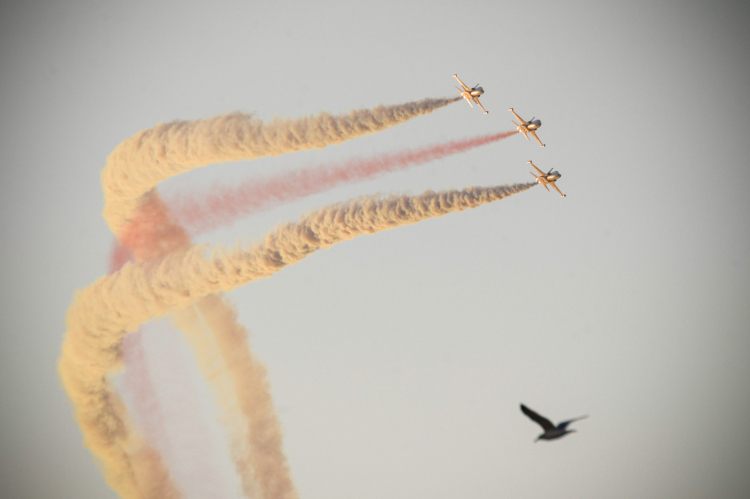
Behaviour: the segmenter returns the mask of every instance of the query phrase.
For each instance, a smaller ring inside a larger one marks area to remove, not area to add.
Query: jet
[[[555,183],[561,176],[560,172],[550,170],[547,174],[544,173],[529,160],[527,163],[531,165],[539,174],[539,176],[535,175],[533,172],[529,172],[536,178],[537,183],[541,184],[549,191],[548,185],[550,185],[563,197],[567,196],[561,192]]]
[[[457,79],[460,84],[463,88],[463,90],[457,86],[456,87],[459,91],[464,99],[468,102],[471,107],[473,107],[472,100],[477,103],[480,108],[484,111],[484,114],[488,114],[488,112],[482,105],[479,100],[479,96],[481,96],[484,92],[483,88],[478,85],[471,88],[467,87],[459,78],[457,74],[452,75]]]
[[[535,442],[541,439],[546,440],[551,440],[559,438],[571,432],[575,432],[577,430],[568,430],[567,427],[570,423],[588,417],[584,416],[561,422],[556,426],[548,419],[538,414],[522,404],[520,406],[523,413],[544,428],[544,433],[538,436]]]
[[[536,135],[536,130],[541,127],[542,124],[540,120],[535,120],[532,116],[532,119],[528,122],[524,120],[515,112],[513,108],[509,108],[509,111],[513,113],[516,118],[522,123],[520,124],[512,120],[512,121],[516,126],[518,131],[524,134],[528,141],[529,139],[528,134],[531,134],[535,139],[542,147],[546,147]]]

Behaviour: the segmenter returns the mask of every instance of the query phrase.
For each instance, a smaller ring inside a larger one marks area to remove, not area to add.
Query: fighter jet
[[[456,87],[459,91],[464,99],[468,102],[471,107],[473,107],[472,100],[477,103],[480,108],[484,111],[484,114],[488,114],[488,112],[482,105],[479,100],[479,96],[481,96],[484,92],[483,88],[478,85],[471,88],[467,87],[459,78],[457,74],[452,75],[457,79],[460,84],[463,88],[463,90],[457,86]]]
[[[563,197],[567,196],[561,192],[555,183],[561,176],[560,172],[550,170],[547,174],[544,173],[529,160],[527,163],[531,165],[539,174],[539,177],[532,172],[530,172],[536,179],[537,182],[545,187],[545,189],[549,191],[548,185],[550,185]]]
[[[528,122],[524,120],[515,112],[513,108],[509,108],[509,111],[513,113],[516,118],[522,123],[520,124],[512,120],[512,121],[516,126],[518,131],[524,134],[528,141],[529,139],[528,134],[531,134],[535,139],[542,147],[546,147],[536,135],[536,130],[541,127],[542,124],[540,120],[535,120],[532,116],[532,119]]]
[[[522,403],[520,406],[523,413],[544,428],[544,433],[538,436],[535,442],[541,439],[547,440],[551,440],[559,438],[571,432],[575,432],[577,430],[568,430],[567,427],[570,423],[588,417],[584,416],[561,422],[556,426],[549,420],[523,405]]]

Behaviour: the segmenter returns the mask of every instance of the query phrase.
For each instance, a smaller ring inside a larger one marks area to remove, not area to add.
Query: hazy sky
[[[564,199],[539,187],[486,207],[335,245],[269,278],[229,293],[252,336],[254,350],[268,367],[294,481],[302,498],[550,498],[743,498],[750,495],[749,357],[750,281],[750,163],[750,65],[747,58],[750,9],[744,2],[262,2],[128,2],[116,7],[95,2],[5,2],[0,11],[0,208],[2,295],[0,302],[0,495],[4,497],[113,497],[83,440],[56,372],[68,309],[75,292],[106,273],[112,236],[102,218],[100,174],[109,153],[121,141],[160,122],[207,117],[238,110],[267,119],[355,109],[456,95],[454,72],[470,85],[482,84],[488,116],[461,101],[396,128],[319,151],[212,166],[164,182],[164,198],[283,171],[513,129],[508,108],[543,121],[539,135],[546,149],[517,135],[471,152],[306,198],[200,236],[197,241],[231,245],[255,241],[281,222],[294,221],[309,210],[364,194],[406,193],[530,181],[528,161],[560,171]],[[579,431],[559,441],[532,443],[541,430],[518,410],[521,402],[557,421],[588,413],[589,417],[572,425]],[[164,349],[159,324],[150,326],[150,361],[158,372],[159,354],[191,356],[188,349]],[[157,385],[164,391],[181,389],[167,372]]]

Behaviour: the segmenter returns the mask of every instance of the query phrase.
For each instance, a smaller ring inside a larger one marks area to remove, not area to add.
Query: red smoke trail
[[[159,405],[150,371],[147,364],[142,336],[144,332],[140,329],[124,338],[122,346],[123,358],[126,368],[123,374],[123,383],[126,390],[131,394],[134,411],[137,416],[140,427],[149,441],[156,442],[160,452],[165,453],[169,446],[166,436],[166,427],[161,409]],[[130,252],[118,244],[112,255],[109,269],[110,273],[118,271],[124,264],[132,259]]]
[[[158,443],[159,450],[163,453],[168,447],[165,422],[159,405],[150,371],[147,364],[142,336],[143,332],[139,327],[138,331],[127,336],[123,341],[122,349],[123,353],[123,360],[126,366],[123,376],[124,387],[131,393],[135,412],[139,419],[139,425],[149,441]],[[126,263],[132,259],[131,253],[124,247],[118,245],[114,248],[111,258],[109,269],[110,273],[116,272]]]
[[[166,435],[166,426],[163,415],[157,399],[150,371],[145,356],[145,350],[143,344],[143,331],[140,329],[124,338],[122,346],[123,358],[126,368],[123,379],[124,388],[130,393],[139,426],[149,442],[153,442],[163,456],[168,452],[169,444]]]
[[[195,234],[228,224],[240,217],[293,200],[328,190],[342,184],[369,179],[382,174],[401,170],[492,143],[517,133],[512,131],[439,144],[416,150],[409,150],[367,158],[356,158],[337,165],[290,172],[263,180],[255,180],[233,187],[214,188],[209,195],[181,197],[169,203],[174,214],[190,233]],[[122,243],[128,245],[128,240],[123,233]]]
[[[125,368],[122,380],[123,388],[128,392],[139,427],[148,441],[154,444],[162,459],[178,465],[170,471],[174,478],[180,478],[178,485],[188,485],[191,490],[184,492],[191,497],[200,497],[203,487],[212,487],[221,494],[222,483],[219,470],[210,462],[205,462],[196,468],[196,455],[209,456],[214,448],[212,438],[202,425],[193,421],[198,396],[188,383],[177,383],[172,379],[165,381],[173,387],[181,386],[180,396],[168,396],[164,406],[160,401],[145,352],[143,327],[126,336],[121,344]],[[141,233],[136,235],[132,251],[120,245],[115,246],[110,262],[110,274],[116,271],[129,261],[163,257],[165,253],[180,245],[187,236],[183,231],[172,225],[166,207],[161,204],[156,196],[148,196],[142,210],[148,223],[141,225]],[[166,355],[161,358],[162,371],[171,374],[178,379],[186,379],[188,371],[180,355]],[[176,449],[172,442],[176,421],[183,430]],[[189,447],[194,447],[201,450],[190,452]],[[166,421],[171,421],[171,427],[167,428]]]
[[[357,158],[332,166],[290,172],[263,180],[255,180],[233,187],[218,187],[212,189],[212,193],[199,195],[184,195],[169,203],[171,211],[183,227],[194,235],[228,224],[241,217],[294,200],[333,188],[341,184],[369,179],[385,173],[401,170],[502,140],[519,132],[511,131],[429,146],[418,150],[409,150],[367,158]],[[158,222],[154,222],[151,211],[142,210],[121,233],[120,244],[116,242],[111,255],[111,264],[120,266],[129,259],[129,252],[126,248],[142,248],[145,241],[153,240],[150,233],[159,232]]]

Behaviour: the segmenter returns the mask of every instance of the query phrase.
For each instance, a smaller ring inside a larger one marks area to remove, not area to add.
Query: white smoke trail
[[[171,311],[169,316],[174,325],[184,333],[196,353],[202,373],[213,389],[214,396],[221,412],[220,418],[228,432],[232,455],[246,497],[289,499],[298,497],[283,452],[281,429],[270,392],[270,385],[265,367],[253,354],[249,347],[247,331],[237,322],[236,310],[222,297],[214,293],[193,302],[192,306]]]
[[[137,261],[156,258],[189,245],[187,234],[171,217],[156,193],[155,185],[170,177],[210,163],[254,158],[328,146],[346,140],[382,130],[444,106],[459,99],[427,99],[417,102],[351,112],[347,115],[334,116],[322,113],[317,116],[282,120],[278,119],[266,124],[250,115],[234,113],[205,120],[173,122],[142,131],[119,145],[110,155],[101,176],[105,199],[104,217],[111,229],[118,236],[134,214],[146,211],[155,216],[140,226],[133,248]],[[128,490],[131,496],[137,489],[136,480],[127,457],[127,442],[136,438],[125,423],[126,416],[117,412],[114,404],[106,405],[116,397],[106,381],[106,370],[102,371],[100,366],[114,366],[119,360],[121,345],[112,345],[104,338],[91,339],[84,335],[75,340],[89,345],[79,345],[79,350],[86,350],[96,365],[89,369],[87,380],[97,386],[87,401],[85,393],[71,394],[87,444],[103,460],[108,482],[117,490]],[[104,435],[95,428],[98,420],[106,426],[119,428],[118,438],[100,438]],[[271,453],[282,459],[276,468],[285,469],[287,464],[280,451]],[[169,473],[163,469],[162,478],[155,478],[156,483],[166,481]],[[119,306],[110,303],[108,313],[117,314]],[[81,372],[66,374],[82,380],[87,377]],[[266,428],[274,413],[262,416]],[[242,476],[246,491],[250,488],[248,476]],[[231,331],[233,324],[221,325]],[[247,417],[259,417],[255,411]]]
[[[334,116],[326,113],[293,119],[278,119],[265,123],[249,114],[233,113],[208,119],[172,122],[144,130],[119,144],[109,156],[102,174],[102,183],[105,200],[104,217],[113,233],[118,235],[129,219],[139,208],[143,196],[165,179],[213,163],[279,155],[304,150],[322,148],[401,124],[413,118],[436,110],[460,99],[426,99],[417,102],[352,111],[347,115]]]
[[[135,245],[136,261],[155,259],[150,263],[126,266],[113,281],[104,277],[89,287],[103,293],[96,299],[85,291],[78,294],[68,313],[68,330],[59,367],[62,380],[75,406],[86,444],[103,462],[108,482],[121,494],[133,497],[156,494],[169,496],[175,493],[166,470],[158,466],[147,468],[151,472],[144,483],[143,462],[132,460],[153,455],[134,446],[140,437],[129,429],[126,415],[107,378],[108,373],[121,362],[121,339],[147,317],[163,315],[176,306],[181,307],[219,290],[203,292],[206,283],[191,282],[191,292],[186,295],[182,288],[171,288],[169,269],[178,274],[200,261],[223,265],[216,259],[206,260],[200,249],[188,249],[189,241],[183,229],[172,221],[153,187],[166,178],[209,163],[253,158],[327,146],[395,125],[453,102],[459,99],[427,99],[421,102],[351,112],[348,116],[321,115],[293,120],[278,120],[265,124],[249,115],[233,114],[207,120],[168,123],[144,131],[125,141],[113,151],[102,174],[105,203],[104,215],[111,229],[118,235],[134,214],[145,208],[158,215],[139,234],[143,239]],[[236,373],[253,373],[257,393],[252,403],[239,401],[249,425],[248,455],[238,457],[237,464],[250,461],[253,469],[242,477],[246,494],[253,493],[253,487],[248,478],[250,472],[257,478],[264,497],[296,497],[281,448],[278,424],[265,380],[264,367],[249,355]],[[218,301],[206,316],[217,314],[225,319],[216,324],[211,333],[228,340],[221,349],[227,362],[235,345],[245,346],[244,335],[231,334],[238,327],[230,309]],[[257,277],[270,276],[280,264],[275,261],[276,249],[270,253],[247,256],[271,265]],[[268,413],[259,413],[253,404],[270,409]],[[260,448],[270,459],[254,457]],[[373,228],[362,228],[361,233],[373,232]],[[159,262],[168,252],[173,254]]]
[[[206,258],[206,246],[201,246],[170,254],[162,260],[125,265],[119,272],[101,278],[77,294],[67,316],[67,330],[59,366],[61,380],[76,408],[77,417],[87,444],[105,463],[109,481],[118,492],[136,497],[138,488],[128,460],[122,435],[126,434],[121,414],[111,403],[112,394],[106,374],[120,363],[119,347],[123,337],[151,318],[164,315],[174,308],[186,306],[198,299],[222,291],[226,291],[260,278],[267,277],[319,250],[360,235],[371,234],[493,202],[530,188],[536,183],[513,185],[426,193],[419,196],[396,196],[384,199],[366,198],[325,208],[306,216],[298,223],[285,225],[268,235],[263,243],[246,251],[218,252]]]

